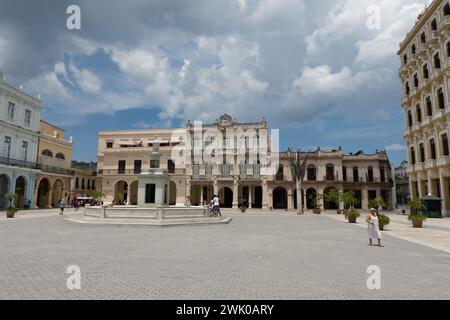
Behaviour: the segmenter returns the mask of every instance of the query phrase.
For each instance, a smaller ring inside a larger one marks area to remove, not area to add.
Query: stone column
[[[443,199],[442,204],[442,216],[444,217],[446,216],[447,206],[448,205],[447,200],[447,195],[445,183],[445,179],[442,172],[442,169],[439,169],[439,177],[440,191],[442,199]]]
[[[424,196],[423,191],[422,184],[422,180],[421,182],[419,175],[418,177],[418,192],[419,198],[422,198]]]
[[[289,210],[294,209],[293,196],[292,189],[288,189],[287,194],[287,206]]]
[[[252,187],[250,184],[248,187],[249,196],[248,203],[250,210],[252,207]]]
[[[438,194],[434,194],[433,189],[434,191],[433,183],[432,185],[431,171],[428,171],[428,183],[427,181],[428,185],[428,194],[431,194],[436,196]]]
[[[213,184],[213,194],[218,195],[219,191],[218,187],[218,183],[217,179],[214,179]]]
[[[191,198],[190,200],[191,194],[191,182],[190,178],[187,178],[186,181],[186,187],[185,204],[186,206],[190,206],[191,204]]]
[[[201,192],[200,197],[201,206],[202,205],[204,205],[204,200],[205,202],[203,188],[205,186],[201,185],[200,186],[200,194]]]
[[[234,179],[233,192],[233,201],[232,205],[233,209],[237,209],[239,205],[238,201],[238,197],[239,187],[237,178]]]
[[[263,178],[262,185],[262,209],[267,210],[268,210],[269,206],[268,205],[268,190],[267,181],[264,179]]]

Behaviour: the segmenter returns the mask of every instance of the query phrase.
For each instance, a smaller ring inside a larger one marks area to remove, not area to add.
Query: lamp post
[[[290,146],[287,153],[289,161],[291,172],[296,184],[297,211],[297,214],[304,214],[303,205],[303,200],[301,194],[302,182],[305,174],[306,168],[306,162],[308,158],[308,152],[302,162],[301,159],[300,150],[299,148],[295,154]]]

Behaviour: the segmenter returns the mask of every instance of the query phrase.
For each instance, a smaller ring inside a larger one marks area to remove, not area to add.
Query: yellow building
[[[101,179],[97,175],[97,167],[96,163],[88,163],[82,162],[72,161],[72,168],[74,171],[74,175],[71,180],[71,184],[70,201],[78,197],[88,197],[91,191],[101,191]]]
[[[401,65],[399,73],[403,90],[402,106],[405,113],[405,126],[404,135],[408,148],[408,159],[409,164],[406,170],[409,177],[409,184],[412,198],[428,196],[430,194],[443,199],[443,215],[450,213],[450,152],[449,143],[450,105],[449,94],[450,82],[450,4],[448,0],[435,0],[419,16],[413,28],[402,42],[398,54],[401,60]]]
[[[35,205],[40,208],[54,207],[57,206],[61,199],[69,202],[70,188],[70,182],[74,172],[71,168],[72,151],[73,145],[71,140],[65,140],[65,131],[51,124],[41,120],[40,123],[40,128],[37,160],[38,166],[41,171],[37,176],[35,190]]]

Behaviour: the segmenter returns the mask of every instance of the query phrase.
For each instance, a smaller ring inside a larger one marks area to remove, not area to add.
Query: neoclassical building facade
[[[44,208],[55,207],[63,199],[67,202],[70,196],[70,181],[75,171],[71,170],[72,149],[73,147],[71,139],[65,140],[65,130],[42,120],[40,122],[39,143],[37,159],[38,165],[41,171],[37,176],[35,187],[35,206],[38,208]]]
[[[448,215],[450,211],[450,170],[449,132],[450,116],[449,84],[450,76],[450,4],[448,0],[434,0],[419,16],[413,28],[401,43],[398,53],[401,63],[399,73],[403,90],[402,106],[405,113],[405,126],[404,135],[408,149],[408,166],[406,170],[409,177],[409,185],[412,198],[423,197],[429,194],[443,198],[443,216]]]
[[[26,200],[30,200],[33,208],[34,189],[36,176],[39,172],[38,166],[36,162],[36,157],[38,149],[39,124],[41,107],[41,101],[27,94],[20,88],[16,88],[8,84],[3,74],[0,71],[0,209],[8,205],[3,196],[7,193],[15,193],[16,195],[13,205],[19,208],[23,208]]]
[[[137,203],[137,185],[138,175],[153,168],[166,169],[171,177],[170,205],[201,205],[206,203],[217,193],[221,199],[223,208],[236,208],[245,201],[250,208],[273,209],[294,209],[297,205],[295,185],[291,172],[287,152],[279,152],[276,148],[277,143],[265,119],[252,123],[241,123],[225,114],[213,123],[199,126],[195,123],[188,122],[184,128],[172,129],[157,129],[133,131],[111,131],[99,133],[98,158],[98,176],[102,178],[102,191],[105,195],[105,202],[133,205]],[[308,153],[307,168],[302,190],[303,204],[306,208],[312,208],[312,200],[315,196],[325,194],[334,187],[343,191],[352,190],[360,200],[359,208],[367,209],[369,200],[378,197],[383,197],[391,208],[391,169],[386,152],[346,154],[339,148],[334,150],[315,150]],[[328,203],[322,199],[321,204],[326,209],[335,209],[334,204]],[[213,150],[210,157],[204,155],[207,149]]]

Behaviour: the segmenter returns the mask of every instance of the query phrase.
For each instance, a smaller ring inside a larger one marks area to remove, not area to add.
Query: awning
[[[120,140],[119,145],[128,146],[137,146],[142,142],[138,141],[121,141]]]

